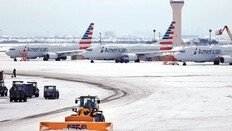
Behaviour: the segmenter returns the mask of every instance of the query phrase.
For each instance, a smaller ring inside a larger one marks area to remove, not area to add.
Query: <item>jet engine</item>
[[[57,59],[58,57],[58,55],[57,54],[52,52],[48,52],[45,56],[45,57],[47,60],[50,59]]]
[[[137,55],[133,54],[126,54],[125,57],[128,57],[129,61],[134,61],[138,59]]]
[[[230,56],[223,56],[221,57],[220,58],[220,62],[223,63],[232,63],[232,57]]]

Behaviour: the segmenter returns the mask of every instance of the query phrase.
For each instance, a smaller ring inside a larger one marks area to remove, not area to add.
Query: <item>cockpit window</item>
[[[15,48],[11,48],[8,50],[13,50],[11,51],[15,50]]]
[[[178,52],[184,53],[185,51],[186,50],[181,50]]]
[[[88,48],[90,49],[86,49],[86,51],[92,51],[92,48]]]

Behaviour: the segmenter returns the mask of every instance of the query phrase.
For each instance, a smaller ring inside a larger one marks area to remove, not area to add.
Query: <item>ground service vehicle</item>
[[[44,86],[44,98],[47,99],[58,99],[59,97],[59,92],[56,88],[56,86],[52,85],[48,85]]]
[[[25,87],[21,82],[23,81],[18,82],[20,81],[15,82],[17,81],[13,81],[12,88],[11,86],[10,93],[10,102],[16,101],[14,102],[21,101],[19,102],[23,101],[26,102],[27,100],[27,96]]]
[[[76,105],[77,104],[79,100],[80,102],[80,109],[84,108],[82,107],[86,108],[86,107],[88,108],[90,113],[94,113],[95,114],[91,116],[94,118],[94,121],[99,122],[104,122],[105,120],[104,116],[102,111],[99,111],[99,107],[98,104],[100,104],[100,101],[98,97],[96,96],[81,96],[75,100]],[[80,114],[80,110],[79,112],[77,112],[77,109],[73,109],[73,111],[78,113]]]
[[[119,62],[121,63],[125,63],[123,62],[128,63],[129,61],[129,57],[125,56],[121,56],[123,57],[116,58],[115,61],[116,63],[120,63]]]
[[[7,96],[8,89],[7,88],[4,83],[4,81],[0,81],[0,96]]]
[[[113,131],[113,124],[110,122],[105,122],[105,119],[102,111],[99,111],[99,106],[97,105],[101,102],[100,101],[97,96],[81,96],[76,99],[75,103],[80,103],[79,105],[80,107],[78,111],[77,108],[73,108],[73,111],[76,112],[76,113],[69,116],[65,117],[65,122],[40,122],[40,131],[53,130],[76,130],[101,131]]]
[[[0,71],[0,96],[7,96],[8,89],[7,88],[5,85],[3,77],[3,71]]]
[[[30,84],[30,88],[32,88],[32,95],[36,97],[39,97],[39,89],[37,87],[37,82],[28,82],[26,83]]]
[[[32,84],[25,83],[21,85],[23,86],[26,93],[26,96],[30,98],[32,98],[33,94],[33,89]]]

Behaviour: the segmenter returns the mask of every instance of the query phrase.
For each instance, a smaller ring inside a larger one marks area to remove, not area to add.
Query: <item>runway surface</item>
[[[231,66],[225,65],[215,66],[210,63],[201,64],[189,63],[187,67],[180,66],[162,65],[162,62],[148,62],[121,64],[117,64],[112,61],[107,62],[103,61],[99,61],[92,63],[86,60],[80,61],[62,61],[58,62],[54,61],[29,61],[25,62],[21,61],[15,62],[5,59],[0,62],[0,68],[10,74],[14,67],[21,76],[15,79],[32,80],[39,81],[40,93],[43,94],[43,85],[50,84],[56,84],[60,89],[62,96],[57,100],[47,101],[41,97],[29,99],[27,103],[10,103],[8,97],[1,97],[0,102],[1,114],[4,114],[0,123],[0,130],[13,130],[16,128],[19,130],[39,130],[39,121],[64,121],[64,117],[71,114],[71,109],[74,105],[74,99],[80,95],[97,95],[103,100],[99,107],[103,111],[107,121],[113,122],[115,130],[230,130],[232,127],[231,119],[232,121],[232,71]],[[7,87],[10,88],[13,78],[7,77]]]

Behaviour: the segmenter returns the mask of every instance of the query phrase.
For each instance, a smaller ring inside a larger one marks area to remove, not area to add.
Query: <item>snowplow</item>
[[[96,96],[81,96],[77,98],[76,99],[75,101],[76,105],[79,101],[79,109],[75,108],[72,109],[73,113],[74,112],[76,113],[66,117],[64,122],[40,122],[40,131],[46,131],[53,130],[51,131],[58,130],[75,130],[102,131],[113,131],[113,124],[110,122],[105,122],[105,118],[103,114],[103,111],[100,111],[99,108],[98,104],[100,104],[100,101],[98,97]]]

